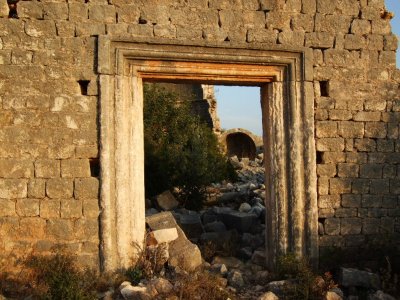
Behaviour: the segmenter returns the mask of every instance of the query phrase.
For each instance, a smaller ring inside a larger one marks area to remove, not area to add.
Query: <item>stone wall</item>
[[[400,146],[399,135],[400,101],[399,93],[400,73],[395,66],[396,37],[391,33],[389,20],[381,18],[384,0],[141,0],[21,1],[18,5],[19,19],[0,18],[0,255],[2,260],[9,262],[30,252],[49,252],[53,245],[62,244],[79,255],[81,261],[97,266],[99,254],[98,197],[99,183],[95,169],[98,155],[98,106],[97,35],[143,37],[148,41],[163,38],[182,44],[201,42],[231,47],[238,45],[268,49],[273,45],[289,50],[312,49],[314,58],[315,138],[317,153],[318,199],[320,227],[320,247],[354,247],[386,234],[400,236],[400,167]]]

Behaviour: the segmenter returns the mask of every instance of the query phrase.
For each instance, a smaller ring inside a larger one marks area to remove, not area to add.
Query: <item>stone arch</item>
[[[255,135],[249,131],[245,129],[239,128],[234,128],[226,131],[222,133],[220,138],[220,142],[228,156],[233,156],[235,155],[239,158],[247,157],[251,160],[254,160],[257,154],[257,152],[263,144],[262,138]]]

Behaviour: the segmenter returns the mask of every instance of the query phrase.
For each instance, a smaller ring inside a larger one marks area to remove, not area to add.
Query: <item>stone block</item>
[[[97,218],[100,212],[100,208],[99,206],[98,199],[96,198],[94,199],[84,199],[83,202],[83,214],[85,218]]]
[[[28,197],[31,198],[38,198],[36,199],[44,198],[45,196],[45,180],[43,179],[31,179],[28,183]]]
[[[153,30],[153,26],[146,24],[130,24],[128,28],[128,33],[134,35],[132,36],[141,37],[150,37],[154,35]]]
[[[93,242],[98,242],[99,232],[99,226],[98,219],[96,218],[91,219],[93,218],[88,219],[84,218],[79,218],[81,219],[76,219],[74,222],[74,226],[75,238],[81,240]]]
[[[361,195],[355,194],[343,194],[341,197],[341,206],[345,208],[356,208],[361,207]]]
[[[46,236],[57,239],[58,240],[72,240],[74,237],[74,222],[73,220],[63,219],[49,219],[46,223]]]
[[[239,231],[241,233],[247,232],[249,231],[251,227],[255,225],[257,221],[257,215],[250,213],[244,213],[236,211],[228,211],[224,212],[221,212],[219,215],[221,221],[225,224],[228,229],[235,229]]]
[[[16,216],[16,205],[15,201],[6,199],[0,199],[0,217],[3,217]]]
[[[146,218],[146,222],[152,230],[156,230],[170,228],[176,228],[178,232],[178,238],[169,244],[169,264],[176,267],[177,266],[187,271],[192,271],[202,264],[201,253],[197,246],[193,244],[188,240],[183,232],[176,223],[174,218],[170,212],[164,212],[162,213],[153,215]]]
[[[354,147],[359,151],[371,152],[376,151],[376,143],[374,139],[364,138],[362,139],[355,139]]]
[[[125,5],[122,7],[117,7],[116,11],[118,16],[118,23],[138,24],[140,15],[140,11],[138,6],[136,5]]]
[[[373,194],[388,194],[390,186],[389,185],[389,179],[371,179],[370,189],[370,193]]]
[[[361,35],[350,34],[346,34],[345,39],[344,48],[350,50],[360,50],[366,48],[367,42],[365,37]]]
[[[384,50],[387,51],[393,51],[397,50],[398,46],[398,40],[396,36],[397,35],[391,34],[393,35],[385,35],[384,38],[383,42],[384,44]]]
[[[46,185],[46,195],[50,198],[71,198],[73,195],[73,181],[69,179],[57,178],[53,178],[55,179],[51,179],[47,180]]]
[[[315,17],[315,27],[314,31],[319,32],[329,32],[334,34],[341,33],[348,33],[349,31],[350,26],[351,22],[351,17],[342,15],[325,15],[317,13]]]
[[[366,216],[373,218],[378,218],[387,216],[388,212],[388,209],[380,208],[368,208],[368,215]]]
[[[55,178],[60,177],[60,160],[40,159],[35,162],[35,177],[42,178]]]
[[[333,152],[338,151],[343,151],[345,147],[343,138],[320,138],[318,139],[317,140],[317,151],[322,151],[324,152],[329,151]]]
[[[332,177],[336,176],[337,173],[336,166],[335,164],[318,164],[317,167],[317,175],[320,176],[328,177]]]
[[[329,194],[329,178],[327,177],[319,177],[318,180],[318,195],[325,195]]]
[[[115,23],[116,21],[116,14],[115,7],[111,5],[90,5],[89,8],[89,18],[90,20],[104,23]]]
[[[325,234],[330,235],[339,235],[340,233],[340,219],[338,218],[327,218],[324,223],[324,226]]]
[[[364,164],[360,166],[360,177],[363,178],[382,178],[383,165],[381,164]]]
[[[279,33],[278,38],[278,43],[283,45],[300,46],[300,47],[304,46],[304,32],[300,31],[294,32],[296,31],[283,31]]]
[[[59,20],[67,20],[69,15],[69,11],[68,4],[66,3],[52,2],[48,2],[43,4],[43,13],[44,19]]]
[[[75,179],[74,195],[76,199],[81,199],[98,198],[99,194],[99,180],[96,178],[90,177],[92,178],[83,178]]]
[[[396,208],[398,199],[398,196],[396,195],[383,195],[382,202],[382,208]]]
[[[360,234],[361,232],[362,227],[362,223],[360,218],[341,218],[341,227],[340,234],[343,235]]]
[[[346,154],[346,162],[349,163],[354,163],[358,164],[365,163],[368,161],[368,157],[367,153],[359,152],[360,153],[353,152],[349,152],[347,153]]]
[[[383,217],[379,220],[381,220],[380,233],[389,234],[394,232],[394,229],[395,221],[393,218],[389,217]]]
[[[19,238],[22,240],[25,239],[37,239],[43,239],[44,237],[45,232],[46,220],[42,219],[38,217],[25,217],[20,219],[18,231]]]
[[[351,32],[352,34],[363,35],[369,34],[371,31],[371,23],[369,20],[361,19],[356,19],[352,21],[351,28]]]
[[[292,23],[293,29],[294,31],[313,32],[314,28],[314,16],[309,14],[294,14],[294,16],[292,18]]]
[[[318,207],[321,208],[339,208],[340,206],[340,195],[322,195],[318,197]]]
[[[373,35],[368,35],[367,40],[367,49],[370,50],[376,50],[380,51],[383,50],[383,38],[381,35],[377,35],[375,34]]]
[[[362,19],[369,20],[376,20],[380,19],[380,14],[379,9],[377,9],[373,7],[363,7],[361,10],[361,15]]]
[[[329,119],[332,120],[337,120],[344,121],[352,119],[353,115],[352,115],[351,111],[345,110],[330,110],[329,113]]]
[[[43,218],[47,219],[56,218],[60,217],[60,206],[61,208],[60,200],[46,199],[42,199],[40,202],[40,217]]]
[[[381,220],[377,218],[365,218],[367,219],[363,219],[363,224],[362,233],[365,234],[378,234],[380,230]]]
[[[337,163],[344,162],[346,161],[346,157],[345,153],[341,152],[324,152],[322,156],[322,162],[325,163]]]
[[[156,196],[156,200],[161,209],[166,210],[171,210],[175,208],[179,205],[179,203],[175,198],[172,193],[168,190],[166,191],[163,192],[163,193]]]
[[[61,208],[60,212],[61,214],[61,218],[68,219],[74,218],[78,218],[82,217],[82,202],[81,200],[69,199],[62,199],[61,202]]]
[[[316,136],[319,138],[333,137],[337,137],[337,122],[327,121],[318,121],[317,120],[315,130],[316,128]]]
[[[305,38],[305,45],[306,47],[317,48],[333,48],[334,38],[330,33],[320,32],[309,32],[311,33],[306,33]]]
[[[389,165],[384,165],[383,170],[383,178],[395,178],[396,176],[396,166],[391,165],[387,164]]]
[[[369,192],[370,180],[366,179],[362,179],[356,178],[352,180],[352,193],[357,194],[365,194]]]
[[[253,42],[270,44],[272,45],[276,43],[278,35],[275,30],[265,29],[249,29],[247,35],[247,41],[251,43]]]
[[[266,27],[269,31],[274,29],[279,30],[290,30],[290,18],[287,17],[287,12],[277,10],[275,11],[270,11],[266,13]]]
[[[334,217],[335,209],[333,208],[319,208],[318,211],[318,217],[321,218],[332,218]]]
[[[372,288],[379,291],[381,285],[379,276],[376,274],[364,271],[356,270],[358,269],[345,268],[341,267],[339,275],[339,284],[345,287],[355,287]]]
[[[56,29],[55,22],[52,20],[27,20],[25,23],[25,31],[27,35],[31,37],[40,38],[44,37],[49,38],[53,36],[55,37],[56,35]]]
[[[354,178],[358,177],[359,167],[359,165],[358,164],[350,163],[339,163],[338,166],[338,176],[341,177],[354,177]]]
[[[331,178],[330,180],[329,178],[330,186],[329,193],[332,195],[342,194],[351,192],[351,183],[352,183],[351,179],[343,178]]]
[[[364,124],[361,122],[341,121],[343,122],[338,122],[338,131],[339,135],[345,138],[362,138],[364,135]]]
[[[176,27],[173,25],[168,24],[164,25],[163,24],[159,25],[158,24],[154,26],[154,36],[158,37],[169,38],[175,38],[176,36]]]
[[[28,217],[39,216],[39,200],[37,199],[18,199],[16,203],[16,211],[19,216],[24,217]]]
[[[364,208],[378,208],[382,207],[382,196],[376,195],[370,195],[366,194],[368,195],[362,195],[362,205],[360,205]]]
[[[371,32],[374,34],[389,35],[391,32],[390,22],[389,20],[377,19],[371,21],[372,27]]]
[[[26,19],[24,18],[33,19],[43,19],[43,5],[41,2],[31,1],[22,1],[18,3],[18,16],[21,18]]]
[[[0,178],[28,178],[33,177],[33,165],[32,161],[28,160],[20,159],[0,159]]]
[[[57,35],[61,37],[67,38],[71,38],[75,36],[75,24],[65,20],[58,20],[60,21],[56,21],[56,23]]]
[[[61,177],[69,178],[86,177],[91,177],[89,161],[88,159],[69,159],[67,160],[61,160]]]
[[[340,218],[346,218],[353,217],[357,217],[358,213],[357,208],[337,208],[335,211],[335,217]]]
[[[8,199],[25,198],[27,197],[27,180],[23,179],[0,179],[0,198]]]
[[[88,5],[83,3],[68,3],[69,13],[69,18],[67,18],[71,21],[84,21],[88,20],[89,17],[88,12]]]
[[[86,21],[88,22],[78,22],[76,25],[76,36],[79,37],[91,36],[104,35],[106,32],[106,25],[102,23],[96,23],[90,22]]]
[[[365,137],[370,138],[385,138],[387,135],[387,130],[386,123],[382,122],[366,122],[365,125]]]

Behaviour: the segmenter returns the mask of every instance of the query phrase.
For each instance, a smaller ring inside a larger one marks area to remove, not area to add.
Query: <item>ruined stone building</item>
[[[278,255],[289,252],[317,261],[321,249],[334,246],[346,248],[361,246],[385,234],[400,241],[400,142],[399,137],[400,97],[399,93],[400,73],[395,64],[396,38],[391,32],[390,21],[384,16],[384,0],[73,0],[31,1],[18,2],[18,19],[0,17],[0,263],[11,262],[29,252],[48,253],[54,245],[63,244],[78,255],[81,262],[107,270],[128,266],[134,254],[132,243],[142,241],[144,232],[144,210],[142,86],[145,81],[186,82],[261,86],[267,194],[266,241],[268,264],[272,267]]]

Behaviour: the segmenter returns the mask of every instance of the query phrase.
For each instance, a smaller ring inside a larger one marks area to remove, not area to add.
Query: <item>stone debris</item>
[[[381,285],[379,275],[370,272],[364,271],[359,270],[351,268],[345,268],[340,268],[339,282],[341,286],[348,287],[354,286],[355,287],[372,288],[379,291]]]
[[[202,259],[200,251],[198,247],[187,239],[185,234],[176,222],[171,212],[163,212],[161,213],[146,217],[146,222],[151,230],[158,230],[165,229],[176,228],[178,234],[178,238],[169,243],[169,257],[168,264],[175,267],[179,267],[187,271],[194,271],[197,267],[201,265]]]
[[[272,292],[267,292],[265,293],[258,298],[258,300],[279,300],[279,298]]]
[[[380,290],[379,290],[372,294],[368,295],[368,299],[366,300],[395,300],[397,299],[391,296],[392,295],[387,294]]]
[[[161,194],[155,197],[158,205],[162,210],[167,211],[174,209],[178,207],[179,203],[175,198],[172,193],[169,190],[165,191]]]

